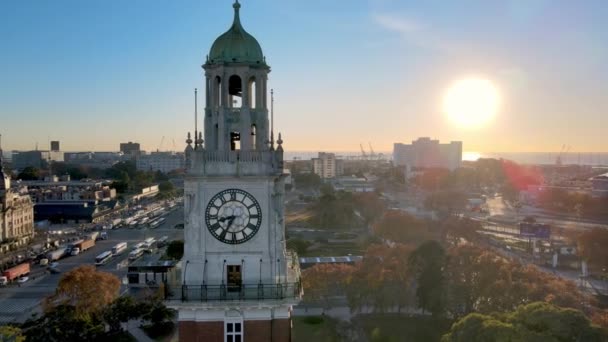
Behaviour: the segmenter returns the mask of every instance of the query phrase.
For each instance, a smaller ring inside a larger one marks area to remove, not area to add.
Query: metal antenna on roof
[[[194,136],[195,150],[198,146],[198,140],[197,125],[198,121],[197,108],[197,89],[196,87],[194,92],[195,98],[195,127]]]
[[[271,87],[271,148],[274,148],[274,91]]]

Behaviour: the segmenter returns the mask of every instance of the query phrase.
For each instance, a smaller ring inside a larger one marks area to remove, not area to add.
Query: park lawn
[[[440,341],[442,336],[449,331],[451,325],[451,321],[444,319],[435,319],[429,316],[412,316],[401,314],[361,314],[352,319],[353,324],[359,325],[365,332],[370,341],[375,342],[399,342],[403,341],[412,342],[429,342]]]
[[[340,340],[336,333],[336,321],[328,317],[314,316],[310,316],[306,317],[293,317],[292,342],[339,342]]]

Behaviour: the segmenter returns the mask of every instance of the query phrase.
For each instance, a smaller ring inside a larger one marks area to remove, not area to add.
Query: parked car
[[[51,274],[57,274],[62,273],[60,272],[62,271],[57,268],[50,268],[48,269]]]

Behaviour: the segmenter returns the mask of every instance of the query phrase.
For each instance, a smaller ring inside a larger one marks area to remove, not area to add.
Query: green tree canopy
[[[591,324],[581,311],[570,309],[565,309],[543,302],[536,302],[521,306],[509,314],[491,316],[474,313],[470,314],[453,324],[450,332],[443,337],[442,342],[451,342],[520,341],[545,341],[550,342],[573,341],[599,342],[607,339],[608,335],[599,328]]]
[[[429,311],[435,316],[441,315],[445,312],[446,298],[444,272],[447,260],[446,253],[442,246],[436,241],[430,240],[423,243],[409,256],[408,261],[417,283],[416,294],[419,307],[424,311]]]
[[[17,179],[24,180],[38,180],[40,177],[40,171],[38,168],[32,167],[26,167],[18,174]]]
[[[166,251],[167,257],[168,257],[175,260],[179,260],[183,257],[184,251],[184,241],[182,240],[174,240],[176,241],[171,241],[168,245]]]

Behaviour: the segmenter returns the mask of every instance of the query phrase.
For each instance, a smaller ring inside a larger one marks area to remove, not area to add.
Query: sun
[[[466,128],[478,128],[483,126],[493,119],[498,111],[500,103],[500,98],[498,89],[491,81],[481,78],[467,78],[455,82],[447,91],[443,100],[443,110],[450,120],[459,126]]]

